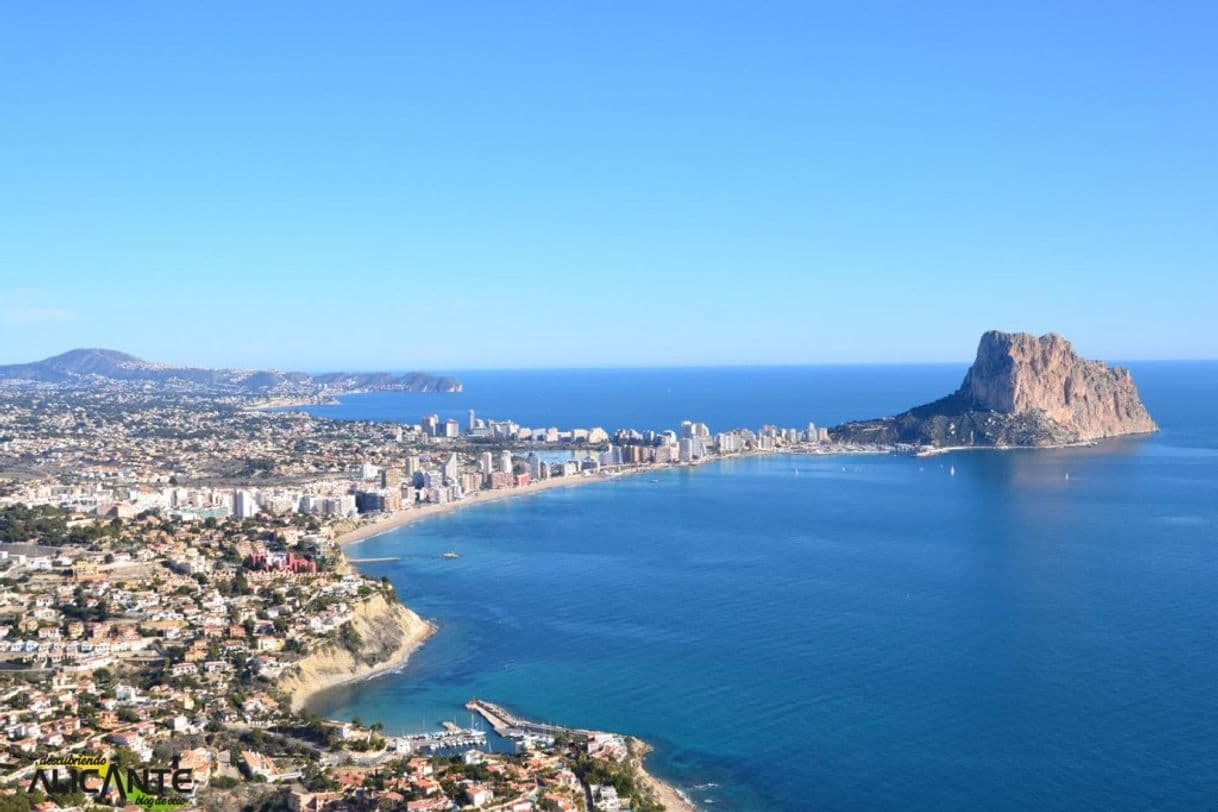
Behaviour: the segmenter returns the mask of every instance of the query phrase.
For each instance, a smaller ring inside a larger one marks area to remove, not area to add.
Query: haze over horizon
[[[0,363],[32,362],[77,347],[113,348],[152,361],[194,366],[334,370],[942,362],[967,363],[985,329],[1062,333],[1084,357],[1120,360],[1218,358],[1211,308],[1218,299],[1218,155],[1218,58],[1210,41],[1218,10],[1199,2],[1158,9],[1123,3],[1025,4],[1007,9],[941,2],[898,13],[880,3],[811,9],[808,4],[680,3],[579,7],[542,3],[432,7],[370,2],[341,8],[219,3],[195,7],[139,2],[115,6],[11,7],[0,35],[7,120],[0,134],[6,193],[0,201]]]
[[[372,366],[360,367],[342,367],[280,366],[256,363],[240,365],[223,363],[204,365],[181,363],[171,360],[144,356],[107,347],[77,347],[42,358],[13,361],[0,358],[0,367],[13,364],[35,363],[76,351],[85,350],[114,351],[133,356],[141,361],[172,367],[196,367],[215,369],[250,369],[317,374],[337,372],[365,373],[370,372],[390,372],[395,374],[420,371],[443,375],[450,375],[471,372],[550,370],[621,369],[652,369],[800,367],[865,366],[871,365],[882,366],[954,365],[967,366],[975,360],[972,352],[966,357],[931,360],[907,360],[903,361],[883,360],[847,362],[823,361],[819,362],[767,363],[752,363],[624,364],[591,364],[580,366],[528,366],[480,367],[474,366],[442,368]],[[1106,358],[1079,353],[1085,358],[1098,359],[1110,364],[1172,362],[1218,362],[1218,358]]]

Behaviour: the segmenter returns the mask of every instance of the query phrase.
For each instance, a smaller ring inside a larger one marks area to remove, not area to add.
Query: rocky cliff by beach
[[[1129,370],[1078,357],[1069,341],[1053,332],[1038,338],[1030,334],[990,331],[982,335],[975,360],[959,389],[951,395],[892,417],[846,423],[831,430],[831,437],[842,442],[889,444],[899,443],[940,448],[964,446],[1049,446],[1070,444],[1123,435],[1153,432],[1159,430],[1143,404]]]
[[[316,693],[343,683],[363,678],[402,665],[416,648],[434,632],[434,626],[392,597],[378,592],[353,606],[354,617],[350,622],[355,636],[347,638],[354,646],[335,641],[313,650],[296,662],[281,677],[279,686],[291,699],[293,709],[299,709]]]

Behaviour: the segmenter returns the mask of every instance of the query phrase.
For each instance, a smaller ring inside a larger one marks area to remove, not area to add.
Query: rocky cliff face
[[[314,650],[301,659],[280,678],[279,687],[291,697],[293,708],[299,708],[314,694],[328,688],[403,664],[411,652],[421,644],[434,630],[434,626],[396,600],[378,593],[355,605],[352,624],[361,641],[355,652],[340,643],[332,643]]]
[[[905,443],[938,447],[983,445],[1004,446],[1035,446],[1056,445],[1158,430],[1142,402],[1128,370],[1080,358],[1067,340],[1053,333],[1038,338],[1026,333],[1013,334],[990,330],[982,336],[974,362],[959,389],[951,395],[894,417],[844,424],[830,432],[837,440],[852,442]]]

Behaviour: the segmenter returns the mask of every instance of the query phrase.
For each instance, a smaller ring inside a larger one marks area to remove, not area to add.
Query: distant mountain
[[[893,417],[847,423],[829,431],[836,440],[866,443],[899,443],[938,447],[979,446],[1041,446],[1060,445],[1122,435],[1155,432],[1158,428],[1142,402],[1129,370],[1078,357],[1068,340],[1052,332],[1038,338],[1031,334],[990,331],[982,335],[975,359],[959,389],[951,395]]]
[[[104,349],[76,349],[37,362],[0,366],[0,381],[19,382],[23,381],[75,386],[121,383],[266,395],[307,392],[326,393],[359,391],[460,392],[463,386],[458,379],[415,372],[399,375],[384,372],[354,373],[341,372],[312,375],[305,373],[268,370],[218,369],[179,367],[146,361],[122,352]]]

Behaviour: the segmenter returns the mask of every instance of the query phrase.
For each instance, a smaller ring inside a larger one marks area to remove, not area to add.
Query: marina
[[[433,752],[474,747],[484,748],[487,743],[487,735],[485,731],[474,728],[462,728],[446,720],[443,731],[403,735],[391,739],[390,746],[398,752]]]

